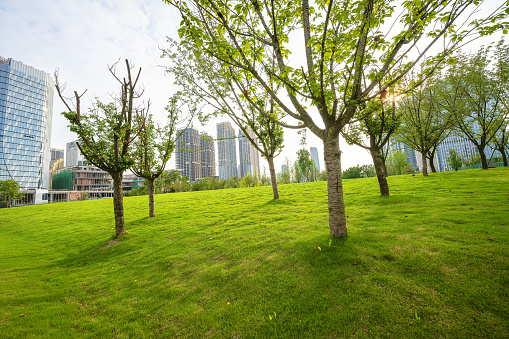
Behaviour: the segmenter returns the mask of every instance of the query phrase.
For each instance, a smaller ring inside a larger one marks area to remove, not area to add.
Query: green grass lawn
[[[347,240],[329,240],[326,183],[280,185],[280,201],[273,201],[271,187],[156,195],[156,218],[148,220],[148,197],[129,197],[124,199],[127,236],[114,241],[113,203],[110,199],[49,204],[0,210],[0,338],[38,337],[57,338],[89,337],[148,338],[156,337],[221,338],[277,337],[288,338],[509,338],[509,168],[433,173],[428,177],[407,175],[388,178],[392,196],[380,198],[376,178],[344,180],[349,236]]]

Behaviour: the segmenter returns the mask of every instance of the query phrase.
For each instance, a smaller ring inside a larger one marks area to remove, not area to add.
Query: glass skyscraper
[[[50,146],[54,85],[53,81],[49,74],[15,60],[0,57],[0,180],[14,180],[25,189],[47,190],[49,186]],[[39,198],[37,196],[34,202],[38,203]]]
[[[66,159],[65,166],[81,166],[85,164],[85,159],[83,155],[81,153],[79,149],[77,144],[78,140],[74,141],[73,141],[66,144]]]
[[[311,158],[314,162],[315,168],[316,168],[318,172],[320,172],[320,168],[319,161],[318,152],[316,147],[310,147],[310,154]]]

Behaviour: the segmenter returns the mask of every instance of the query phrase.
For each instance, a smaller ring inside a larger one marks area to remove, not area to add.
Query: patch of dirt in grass
[[[442,272],[446,274],[448,276],[457,276],[459,275],[457,267],[444,264],[442,266]]]
[[[410,234],[407,233],[407,234],[396,235],[396,238],[399,240],[409,240],[410,238]]]
[[[100,248],[100,250],[108,249],[109,248],[113,246],[115,246],[120,242],[119,239],[111,239],[109,240],[108,240],[107,244]]]
[[[225,261],[226,259],[224,257],[220,256],[216,256],[211,260],[215,263],[220,263]]]
[[[215,329],[213,328],[209,329],[206,333],[205,332],[203,337],[205,338],[209,338],[213,337],[215,333]]]

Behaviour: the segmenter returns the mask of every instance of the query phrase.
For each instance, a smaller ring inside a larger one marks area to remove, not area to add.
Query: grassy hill
[[[509,338],[509,169],[499,168],[486,171],[476,170],[388,178],[392,196],[380,198],[376,178],[344,180],[349,236],[347,240],[329,241],[326,183],[280,185],[280,201],[273,201],[270,187],[156,195],[156,219],[148,220],[148,197],[129,197],[124,200],[127,235],[119,241],[114,240],[113,200],[80,201],[0,210],[0,338],[33,337],[119,337],[246,338],[250,337],[327,338],[476,337]]]

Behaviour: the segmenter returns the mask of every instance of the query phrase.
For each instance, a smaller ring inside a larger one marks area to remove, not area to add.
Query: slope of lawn
[[[404,337],[431,338],[508,338],[509,333],[509,169],[474,170],[388,178],[392,195],[387,198],[379,197],[376,178],[344,180],[349,232],[349,239],[329,241],[326,182],[280,186],[280,201],[272,201],[270,187],[156,195],[156,219],[148,219],[148,196],[125,198],[125,219],[129,234],[120,240],[111,240],[114,233],[112,199],[59,203],[0,210],[0,338],[79,337],[151,338],[155,337],[208,338],[338,338],[400,338]]]

